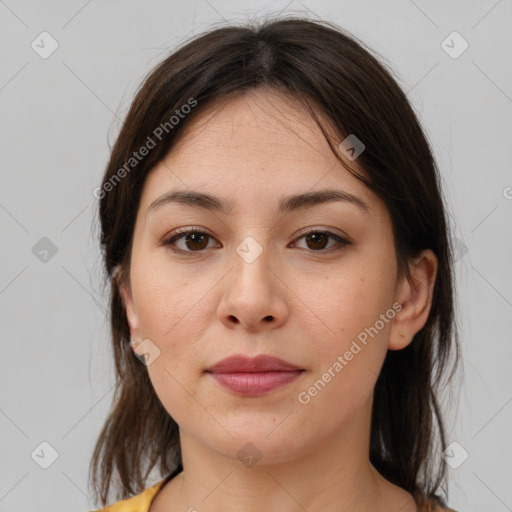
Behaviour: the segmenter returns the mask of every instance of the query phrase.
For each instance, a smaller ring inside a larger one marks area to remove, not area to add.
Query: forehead
[[[188,125],[182,137],[168,156],[174,161],[188,152],[187,157],[192,157],[196,148],[206,148],[219,159],[223,151],[228,151],[230,155],[253,157],[260,161],[271,159],[276,162],[295,160],[294,155],[299,150],[301,158],[306,158],[308,162],[321,163],[325,160],[331,160],[332,154],[325,139],[320,130],[298,99],[270,89],[248,91],[237,97],[219,101],[207,107],[198,118]],[[205,155],[197,152],[197,158]]]
[[[249,204],[250,197],[276,204],[275,198],[315,190],[337,188],[359,197],[370,207],[370,214],[378,207],[378,197],[342,165],[348,165],[364,176],[364,170],[355,162],[349,162],[345,159],[343,164],[334,155],[322,131],[298,99],[270,90],[256,90],[209,106],[187,125],[180,139],[168,154],[150,173],[146,181],[144,197],[146,204],[170,189],[206,190],[214,195]]]

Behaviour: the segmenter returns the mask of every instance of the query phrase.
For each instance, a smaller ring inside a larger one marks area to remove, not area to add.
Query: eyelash
[[[162,242],[162,245],[169,247],[173,252],[190,256],[195,253],[204,252],[205,249],[194,251],[179,249],[173,244],[188,234],[197,234],[206,235],[207,237],[214,238],[206,232],[193,228],[188,229],[181,229],[176,231],[173,235]],[[326,235],[330,238],[335,240],[339,243],[336,246],[326,249],[315,250],[311,249],[310,252],[323,254],[324,253],[330,253],[341,249],[346,246],[352,245],[352,242],[337,235],[329,231],[323,230],[319,230],[314,228],[302,233],[296,240],[299,240],[311,234],[321,234]]]

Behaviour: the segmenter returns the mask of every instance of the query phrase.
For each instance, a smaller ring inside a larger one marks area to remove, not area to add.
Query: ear
[[[398,311],[392,321],[388,346],[388,350],[401,350],[411,343],[414,336],[425,324],[430,312],[438,264],[437,258],[432,250],[426,249],[409,265],[412,282],[411,284],[405,276],[397,286],[395,300],[402,305],[402,309]]]
[[[132,341],[135,342],[140,340],[139,324],[139,319],[132,296],[131,285],[129,279],[122,276],[123,272],[116,273],[115,277],[119,276],[119,278],[115,280],[115,286],[117,286],[126,312],[126,317],[129,327]]]

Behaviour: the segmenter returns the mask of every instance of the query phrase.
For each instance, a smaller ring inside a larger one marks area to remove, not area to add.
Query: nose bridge
[[[260,242],[253,236],[249,235],[243,239],[241,243],[236,247],[233,264],[234,265],[232,278],[233,282],[233,286],[237,288],[237,292],[244,296],[253,297],[261,302],[266,299],[272,286],[271,279],[268,274],[272,274],[270,267],[272,266],[269,247],[264,247],[265,241]]]
[[[240,322],[250,329],[257,329],[271,322],[275,325],[283,321],[286,315],[286,307],[279,281],[276,277],[276,271],[273,267],[275,258],[271,257],[270,248],[264,247],[265,241],[260,242],[253,236],[247,236],[235,249],[232,268],[219,310],[223,321],[231,324]]]

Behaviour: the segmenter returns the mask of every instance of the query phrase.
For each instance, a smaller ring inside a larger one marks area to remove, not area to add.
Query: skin
[[[120,284],[132,340],[149,339],[161,353],[147,367],[152,384],[162,404],[179,425],[184,471],[164,486],[150,507],[151,512],[186,510],[211,511],[376,511],[411,512],[418,510],[411,494],[384,479],[369,462],[370,421],[374,386],[388,350],[400,350],[409,344],[428,318],[437,268],[436,256],[427,249],[411,265],[414,281],[399,280],[390,216],[382,200],[357,179],[335,158],[320,130],[296,100],[268,90],[259,90],[214,106],[189,125],[179,143],[150,173],[145,183],[135,225],[129,280]],[[243,397],[223,388],[204,370],[225,357],[241,353],[251,355],[263,353],[277,356],[306,370],[297,380],[262,397]],[[299,403],[297,394],[311,387],[363,331],[391,309],[394,302],[403,305],[400,310],[307,404]],[[369,215],[348,202],[332,202],[280,215],[276,207],[281,196],[332,188],[356,195],[369,206]],[[173,202],[147,214],[148,205],[163,194],[176,188],[205,192],[235,202],[228,215]],[[177,254],[162,243],[178,228],[189,226],[212,235],[203,244],[184,239],[174,243],[188,254]],[[263,252],[249,264],[235,250],[247,236],[253,236]],[[340,246],[333,237],[319,243],[301,235],[308,226],[350,239],[352,245]],[[236,454],[250,441],[262,457],[250,468]],[[346,162],[363,173],[357,162]]]

